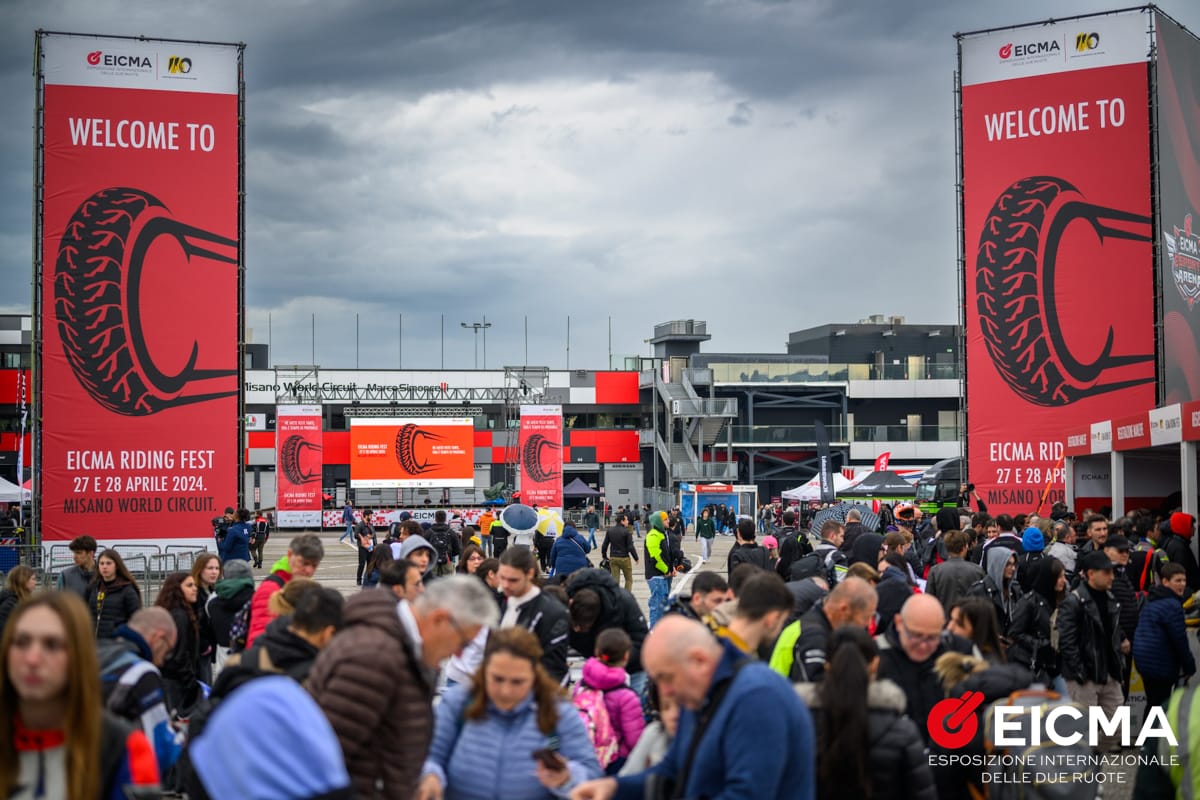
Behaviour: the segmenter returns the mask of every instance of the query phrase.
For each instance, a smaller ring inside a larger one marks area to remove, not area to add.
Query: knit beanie
[[[661,510],[650,515],[650,526],[652,529],[665,532],[666,526],[666,513]]]
[[[1190,538],[1193,532],[1193,528],[1194,518],[1189,514],[1181,512],[1171,514],[1170,521],[1171,532],[1181,537]]]
[[[1039,552],[1043,551],[1045,546],[1044,537],[1039,528],[1031,526],[1025,529],[1022,535],[1022,544],[1024,552]]]

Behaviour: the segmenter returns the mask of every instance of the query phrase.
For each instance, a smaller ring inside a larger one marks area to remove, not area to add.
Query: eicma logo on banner
[[[1183,227],[1174,226],[1174,235],[1163,232],[1164,241],[1175,284],[1182,298],[1187,302],[1189,312],[1200,298],[1200,236],[1193,232],[1193,219],[1191,214],[1186,214]]]
[[[1119,738],[1122,745],[1141,747],[1148,738],[1166,739],[1172,747],[1179,746],[1163,708],[1156,706],[1148,707],[1146,719],[1136,739],[1132,737],[1131,710],[1129,706],[1118,707],[1110,717],[1100,706],[1082,707],[1070,704],[1054,705],[1044,716],[1042,706],[995,705],[992,710],[993,729],[989,739],[998,747],[1030,747],[1048,742],[1063,746],[1075,745],[1084,742],[1093,747],[1098,746],[1101,734]],[[979,720],[976,713],[984,701],[983,693],[968,691],[959,698],[949,698],[934,705],[927,721],[927,729],[933,741],[945,749],[959,749],[971,742],[978,733]],[[1086,720],[1087,736],[1077,730],[1066,731],[1059,722],[1065,718],[1077,723]]]
[[[124,73],[129,74],[153,71],[153,61],[149,56],[141,54],[96,50],[87,53],[86,58],[88,69],[97,70],[112,74]]]

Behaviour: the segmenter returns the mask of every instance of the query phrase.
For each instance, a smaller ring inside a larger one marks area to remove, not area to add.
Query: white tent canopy
[[[15,503],[27,501],[31,498],[31,492],[1,477],[0,478],[0,502],[7,503]]]
[[[820,482],[819,475],[813,477],[810,481],[798,487],[782,492],[782,498],[789,500],[804,501],[813,501],[820,500]],[[841,491],[850,485],[852,481],[844,476],[841,472],[834,472],[832,476],[835,494]]]

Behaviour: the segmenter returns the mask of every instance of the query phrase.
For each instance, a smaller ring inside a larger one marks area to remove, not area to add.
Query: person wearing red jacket
[[[303,534],[296,537],[290,542],[286,555],[273,565],[272,572],[257,588],[252,599],[249,628],[245,647],[249,648],[257,637],[265,631],[268,625],[276,616],[269,610],[269,601],[271,596],[282,589],[293,577],[312,578],[324,556],[323,544],[317,534]]]

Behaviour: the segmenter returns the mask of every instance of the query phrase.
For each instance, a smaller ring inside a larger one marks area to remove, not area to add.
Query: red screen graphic
[[[1066,433],[1090,422],[1150,409],[1155,402],[1154,323],[1147,65],[1129,64],[964,86],[962,93],[969,476],[993,513],[1030,512],[1046,496],[1049,503],[1063,497],[1062,446]]]
[[[277,466],[276,474],[277,486],[277,510],[281,515],[287,512],[320,511],[322,505],[322,478],[323,464],[322,441],[322,417],[318,414],[278,414],[276,418]]]
[[[65,540],[86,532],[99,540],[185,538],[210,535],[210,520],[237,499],[239,398],[238,291],[239,127],[237,95],[54,85],[44,90],[44,214],[41,322],[41,519],[44,540]]]
[[[561,508],[563,504],[563,491],[562,450],[563,428],[561,413],[556,415],[527,414],[523,413],[520,418],[519,443],[521,474],[520,490],[522,502],[540,507]]]

